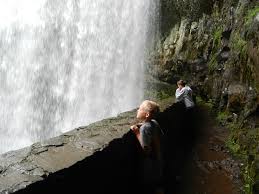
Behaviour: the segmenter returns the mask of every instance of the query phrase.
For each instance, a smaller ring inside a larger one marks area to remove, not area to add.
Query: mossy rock
[[[245,18],[245,25],[247,25],[247,26],[251,24],[253,21],[256,16],[257,18],[257,16],[259,13],[259,6],[255,6],[254,8],[248,10],[246,15]]]

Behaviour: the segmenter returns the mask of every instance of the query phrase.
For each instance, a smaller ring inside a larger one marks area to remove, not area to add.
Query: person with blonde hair
[[[160,111],[159,106],[156,102],[148,100],[144,100],[138,108],[136,117],[141,123],[131,126],[131,130],[133,131],[137,138],[141,146],[142,150],[142,155],[140,160],[139,177],[142,185],[144,185],[144,189],[157,194],[163,193],[162,185],[163,171],[162,147],[161,144],[161,137],[163,133],[158,123],[154,118]]]

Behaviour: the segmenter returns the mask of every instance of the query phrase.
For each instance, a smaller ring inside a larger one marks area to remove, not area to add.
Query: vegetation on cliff
[[[161,0],[161,42],[157,54],[152,60],[153,62],[149,69],[150,73],[157,76],[161,80],[173,84],[180,78],[186,79],[193,88],[196,93],[199,94],[204,101],[211,102],[214,110],[218,112],[218,120],[232,131],[227,144],[230,150],[244,160],[244,164],[243,176],[245,193],[255,193],[259,192],[259,4],[258,0],[252,0],[248,1],[244,0],[214,0],[209,2],[202,0],[191,0],[187,1],[169,0]]]

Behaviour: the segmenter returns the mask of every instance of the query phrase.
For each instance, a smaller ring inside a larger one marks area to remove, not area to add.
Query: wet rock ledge
[[[47,182],[58,187],[58,184],[54,183],[58,180],[56,173],[62,174],[62,170],[66,169],[83,160],[91,156],[96,155],[99,151],[104,150],[117,138],[121,138],[129,131],[129,127],[132,123],[135,117],[135,111],[131,111],[120,114],[116,117],[103,120],[85,127],[80,127],[62,135],[42,142],[36,143],[29,147],[15,151],[8,152],[4,154],[0,155],[0,194],[15,193],[19,191],[23,193],[37,191],[35,184],[39,186],[41,184],[47,184]],[[85,171],[85,177],[91,171]],[[102,176],[99,174],[100,181]],[[72,183],[72,179],[68,182]],[[54,188],[50,189],[54,192]],[[97,161],[97,166],[99,165]],[[66,184],[67,182],[62,183]]]
[[[98,193],[136,193],[133,189],[132,182],[136,177],[136,165],[140,147],[134,135],[129,129],[130,125],[135,121],[136,110],[120,113],[117,117],[109,118],[86,126],[77,128],[71,131],[45,141],[36,143],[31,146],[19,150],[13,151],[0,155],[0,194],[19,193],[35,193],[39,194],[54,193],[79,193],[84,192],[93,194]],[[172,97],[159,102],[162,111],[171,105],[173,101]]]

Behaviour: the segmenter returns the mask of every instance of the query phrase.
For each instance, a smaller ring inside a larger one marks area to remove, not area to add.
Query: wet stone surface
[[[197,132],[197,139],[191,149],[191,152],[186,160],[182,174],[179,181],[178,190],[176,193],[187,194],[242,194],[242,186],[241,179],[240,170],[242,163],[239,161],[233,158],[225,146],[225,142],[228,135],[228,130],[218,125],[211,117],[204,114],[202,120],[205,121],[202,126]]]
[[[11,151],[0,155],[0,193],[2,194],[15,193],[20,190],[25,188],[34,183],[42,181],[52,174],[69,167],[78,162],[94,154],[94,153],[103,149],[113,140],[117,138],[121,138],[125,133],[129,131],[129,127],[135,118],[135,111],[131,111],[120,114],[116,117],[103,120],[89,125],[90,126],[80,127],[75,129],[60,136],[36,143],[29,147],[14,151]]]

